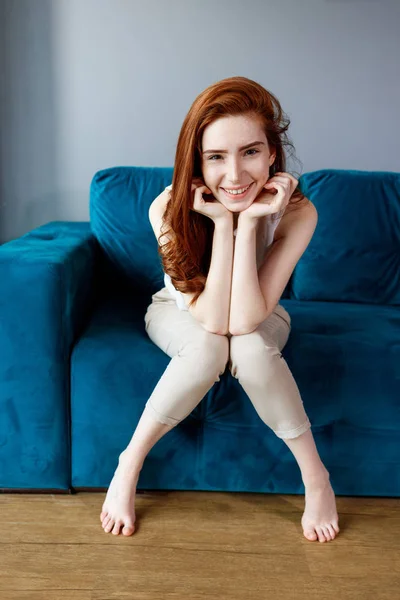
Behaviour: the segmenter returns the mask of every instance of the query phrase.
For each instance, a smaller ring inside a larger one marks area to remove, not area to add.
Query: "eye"
[[[209,156],[208,160],[214,161],[220,159],[222,155],[216,154]],[[247,152],[251,152],[250,156],[254,156],[256,154],[260,151],[254,148],[252,149],[250,149],[246,150],[246,154]]]

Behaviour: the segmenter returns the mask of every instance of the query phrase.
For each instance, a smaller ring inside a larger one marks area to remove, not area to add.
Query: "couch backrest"
[[[99,171],[94,175],[90,190],[90,215],[91,227],[101,246],[108,260],[121,280],[131,283],[138,293],[151,294],[163,287],[163,273],[156,239],[148,217],[148,211],[151,203],[172,181],[173,169],[169,167],[115,167]]]
[[[304,174],[300,179],[301,189],[316,206],[318,213],[318,223],[311,242],[297,265],[283,296],[301,300],[317,300],[387,304],[400,304],[400,173],[339,170],[321,170]],[[108,263],[123,280],[130,282],[138,293],[151,294],[163,287],[163,273],[156,240],[148,218],[148,210],[151,203],[172,180],[173,171],[172,167],[114,167],[97,172],[92,180],[90,192],[90,216],[92,229],[104,251]]]
[[[335,301],[400,305],[400,173],[345,170],[320,170],[304,174],[300,179],[300,185],[303,192],[316,206],[318,213],[318,223],[312,239],[293,273],[291,297],[301,300]]]

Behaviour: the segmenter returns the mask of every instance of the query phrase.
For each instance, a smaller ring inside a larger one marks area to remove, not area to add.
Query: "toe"
[[[104,519],[108,514],[108,512],[106,511],[102,511],[100,515],[100,519],[103,524]]]
[[[327,528],[329,530],[330,534],[332,540],[335,539],[336,535],[336,533],[332,525],[328,523]]]
[[[111,518],[111,517],[108,513],[105,518],[103,519],[102,526],[104,530],[105,528],[109,522]]]
[[[133,523],[127,522],[126,523],[122,531],[123,535],[128,536],[132,535],[134,533],[135,527]]]
[[[332,521],[332,524],[331,524],[333,528],[336,533],[337,534],[338,534],[340,530],[338,524],[338,522],[336,521]]]
[[[324,534],[326,541],[331,541],[331,537],[330,532],[327,526],[325,525],[326,526],[322,526],[321,528]]]
[[[112,534],[115,535],[119,535],[121,526],[122,525],[121,521],[117,520],[112,530]]]
[[[310,530],[304,531],[304,535],[308,540],[312,541],[316,541],[318,538],[317,534],[316,534],[315,530],[311,529]]]
[[[115,522],[113,518],[111,518],[107,525],[106,524],[105,531],[108,533],[113,529]]]
[[[326,542],[325,537],[321,528],[322,527],[316,527],[316,530],[318,537],[319,542]]]

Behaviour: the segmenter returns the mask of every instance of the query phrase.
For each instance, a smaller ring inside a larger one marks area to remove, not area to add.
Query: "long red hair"
[[[201,158],[203,133],[206,127],[220,117],[248,114],[258,117],[263,125],[270,149],[276,152],[276,158],[270,170],[270,177],[276,172],[286,172],[286,159],[284,147],[294,148],[286,133],[291,121],[283,111],[277,98],[258,83],[245,77],[232,77],[220,81],[206,88],[194,101],[182,125],[177,144],[172,184],[171,197],[164,212],[160,238],[164,233],[169,239],[158,248],[164,270],[170,277],[175,288],[183,293],[195,293],[191,303],[195,303],[204,289],[210,265],[214,225],[211,219],[193,210],[194,197],[191,188],[193,178],[202,178]],[[304,196],[297,187],[290,199],[288,207],[303,200]]]

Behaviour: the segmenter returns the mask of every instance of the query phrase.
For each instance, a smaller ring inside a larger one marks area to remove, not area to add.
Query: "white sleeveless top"
[[[256,250],[257,258],[257,268],[261,267],[266,251],[273,242],[275,231],[283,215],[284,209],[281,213],[267,216],[265,220],[265,228],[262,234],[258,231],[257,240],[257,246]],[[183,294],[176,289],[173,284],[170,277],[167,273],[164,273],[164,284],[176,302],[178,308],[182,311],[188,311]],[[169,185],[165,189],[171,190],[173,185]],[[236,238],[237,232],[237,228],[233,233]]]

